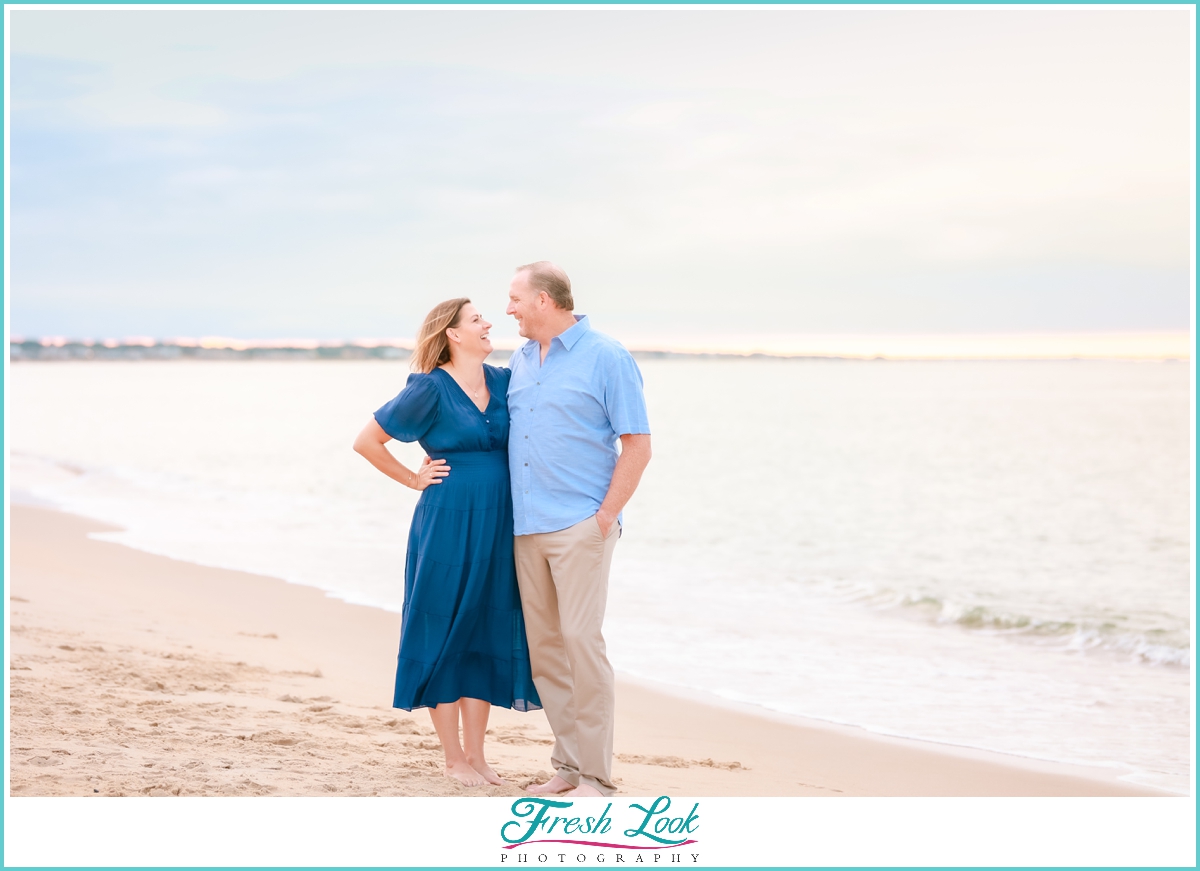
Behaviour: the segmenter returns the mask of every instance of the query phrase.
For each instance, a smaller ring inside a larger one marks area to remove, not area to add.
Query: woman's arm
[[[364,457],[375,467],[389,477],[413,489],[420,491],[432,484],[440,484],[442,478],[449,474],[450,468],[443,460],[434,460],[426,456],[419,471],[414,472],[399,462],[384,445],[392,439],[379,425],[373,417],[354,440],[353,449]]]

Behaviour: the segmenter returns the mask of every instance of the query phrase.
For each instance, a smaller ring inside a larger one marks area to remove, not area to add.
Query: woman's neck
[[[450,361],[444,366],[451,369],[456,373],[466,378],[482,377],[482,371],[483,363],[486,357],[463,354],[452,354]]]
[[[480,411],[484,411],[490,399],[485,371],[483,369],[483,357],[467,357],[463,355],[452,355],[450,362],[443,367],[447,373],[459,386]]]

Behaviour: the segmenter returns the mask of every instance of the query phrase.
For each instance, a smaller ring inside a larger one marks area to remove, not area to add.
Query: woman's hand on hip
[[[416,473],[412,488],[421,492],[432,484],[440,484],[442,479],[449,474],[450,468],[443,459],[434,459],[424,456],[420,469]]]

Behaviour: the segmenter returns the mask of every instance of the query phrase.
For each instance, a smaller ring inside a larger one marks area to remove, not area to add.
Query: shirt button
[[[523,464],[527,467],[529,464],[527,463]]]
[[[524,438],[527,439],[528,439],[528,435],[525,435]]]

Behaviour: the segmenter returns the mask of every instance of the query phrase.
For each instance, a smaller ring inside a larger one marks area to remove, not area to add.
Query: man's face
[[[510,285],[509,298],[506,314],[513,316],[518,321],[519,333],[523,338],[533,338],[540,321],[541,309],[538,303],[541,294],[529,285],[526,273],[522,272],[514,276]]]

